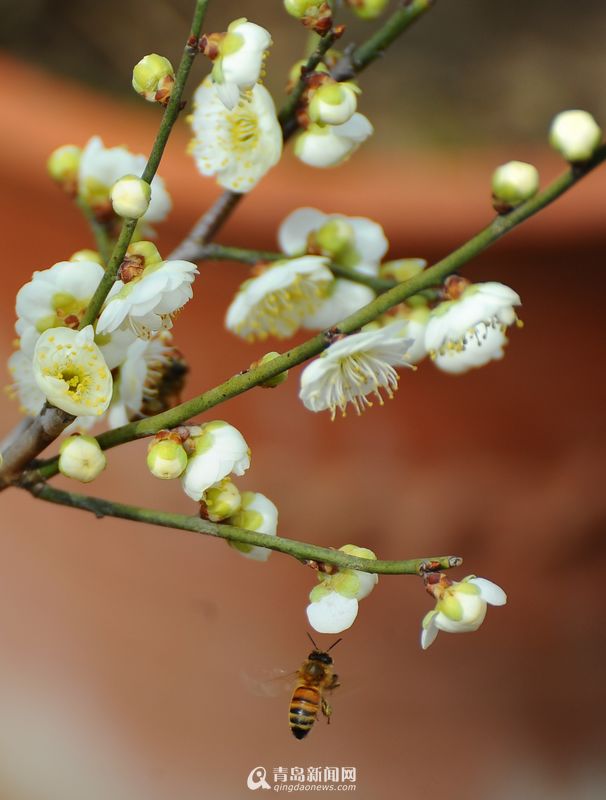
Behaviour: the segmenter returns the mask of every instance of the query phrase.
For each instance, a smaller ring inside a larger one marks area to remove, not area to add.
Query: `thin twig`
[[[282,253],[271,251],[261,251],[209,243],[199,250],[198,261],[209,260],[223,261],[228,260],[253,265],[261,263],[282,260],[286,260],[290,257]],[[328,266],[335,276],[368,286],[378,293],[386,291],[396,285],[396,281],[384,279],[358,272],[354,269],[347,268],[332,262]]]
[[[95,240],[96,247],[101,257],[104,267],[107,265],[112,253],[111,239],[109,235],[107,226],[98,220],[90,207],[81,196],[76,196],[75,202],[88,224]]]
[[[281,537],[261,533],[225,524],[212,523],[197,517],[142,508],[60,490],[45,484],[39,484],[28,488],[39,499],[92,513],[99,518],[109,516],[207,535],[249,545],[263,547],[289,555],[300,561],[311,561],[324,564],[329,564],[342,569],[354,569],[377,574],[420,574],[426,564],[433,569],[447,569],[460,566],[463,560],[456,556],[443,556],[394,561],[363,559],[348,555],[339,551]]]

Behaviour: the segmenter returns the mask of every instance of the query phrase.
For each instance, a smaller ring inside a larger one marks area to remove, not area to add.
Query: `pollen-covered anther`
[[[398,386],[399,377],[395,366],[409,366],[408,352],[413,340],[405,338],[406,324],[398,321],[384,327],[351,335],[329,346],[320,357],[307,366],[301,376],[300,398],[310,411],[330,410],[331,418],[335,417],[338,408],[344,417],[347,405],[352,403],[358,415],[373,405],[372,398],[376,398],[380,405],[384,405],[384,396],[392,398]]]
[[[247,340],[263,339],[270,335],[282,338],[292,335],[300,325],[303,318],[317,310],[325,297],[333,278],[326,258],[315,256],[304,256],[300,258],[275,262],[269,266],[262,267],[261,274],[244,283],[229,308],[226,317],[226,327]]]

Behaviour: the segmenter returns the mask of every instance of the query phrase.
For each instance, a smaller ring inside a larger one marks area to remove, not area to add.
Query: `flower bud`
[[[308,108],[309,118],[314,122],[321,124],[339,125],[348,121],[357,110],[357,94],[361,91],[355,84],[348,82],[339,83],[335,81],[328,81],[319,86],[313,93]]]
[[[78,177],[78,172],[81,154],[81,149],[74,145],[65,145],[58,148],[52,152],[48,159],[47,164],[48,173],[53,180],[62,186],[65,191],[72,192],[76,192]]]
[[[74,435],[65,439],[61,445],[58,466],[61,473],[67,477],[86,483],[91,482],[102,472],[106,465],[106,457],[95,438],[85,435]]]
[[[274,376],[259,384],[260,388],[276,388],[287,380],[288,374],[288,370],[286,370]],[[263,365],[271,361],[280,356],[280,353],[274,351],[270,351],[261,358],[252,364],[251,363],[251,368],[255,368]]]
[[[286,11],[292,16],[300,20],[315,9],[316,9],[324,5],[325,0],[284,0],[284,6]]]
[[[362,19],[369,20],[375,19],[381,15],[387,7],[389,0],[346,0],[347,4],[351,9],[355,15]]]
[[[214,522],[219,522],[235,514],[241,508],[241,496],[239,491],[235,484],[228,477],[206,490],[204,494],[201,503],[201,516]]]
[[[333,218],[311,233],[308,238],[308,244],[311,251],[320,253],[329,257],[333,260],[346,263],[350,260],[348,256],[355,255],[355,231],[353,226],[343,218]]]
[[[132,85],[136,92],[143,96],[148,102],[156,102],[166,105],[169,101],[171,92],[175,79],[175,73],[169,60],[158,54],[153,53],[147,55],[137,63],[133,70]]]
[[[394,280],[398,282],[403,282],[413,277],[425,269],[427,265],[427,261],[420,258],[407,258],[389,261],[381,265],[379,273],[381,277]]]
[[[321,35],[325,34],[330,28],[332,23],[332,12],[329,3],[324,0],[284,0],[284,5],[285,9],[289,14],[302,22],[304,26],[313,30]]]
[[[160,440],[156,440],[150,444],[147,457],[147,465],[151,473],[157,478],[166,480],[179,478],[185,470],[188,462],[187,454],[182,444],[175,439],[169,437]]]
[[[90,249],[83,249],[78,251],[77,251],[70,256],[69,261],[74,262],[92,262],[104,266],[103,261],[100,255],[97,251]]]
[[[534,165],[519,161],[511,161],[498,167],[493,174],[492,181],[492,190],[496,211],[508,210],[522,203],[535,195],[539,187],[539,173]]]
[[[573,163],[587,161],[592,157],[602,138],[602,132],[592,115],[585,111],[579,110],[570,110],[562,112],[555,117],[550,127],[550,143],[568,161]]]
[[[267,534],[274,537],[277,532],[278,510],[274,503],[261,493],[248,491],[241,494],[241,506],[239,511],[228,519],[229,524],[249,530]],[[272,553],[270,549],[241,542],[229,541],[228,544],[250,560],[266,561]]]
[[[147,182],[136,176],[132,175],[128,175],[119,179],[113,186],[111,190],[111,200],[114,211],[118,216],[126,218],[138,219],[144,215],[148,208],[151,198],[151,187]]]

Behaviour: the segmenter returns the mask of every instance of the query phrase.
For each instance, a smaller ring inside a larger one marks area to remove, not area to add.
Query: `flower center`
[[[303,317],[315,313],[326,294],[329,285],[327,281],[313,281],[300,274],[295,276],[289,286],[269,293],[253,307],[248,315],[237,328],[239,332],[247,328],[251,329],[247,337],[250,341],[255,338],[264,339],[269,334],[282,338],[292,335],[298,327]]]
[[[334,419],[337,407],[345,417],[347,404],[352,403],[358,415],[373,405],[368,395],[374,394],[380,405],[384,405],[384,400],[381,390],[391,399],[398,386],[398,375],[396,371],[391,365],[369,353],[359,352],[347,356],[340,361],[336,370],[332,372],[327,384],[318,394],[326,392],[327,398],[327,404],[331,412],[331,418]]]
[[[260,138],[259,134],[258,117],[252,110],[239,106],[236,111],[230,118],[230,127],[231,149],[239,156],[250,155],[251,150],[257,147]]]

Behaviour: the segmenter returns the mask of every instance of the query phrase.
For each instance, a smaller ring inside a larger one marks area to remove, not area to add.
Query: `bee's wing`
[[[240,673],[242,682],[250,693],[256,696],[263,697],[276,697],[284,693],[288,690],[292,691],[295,681],[297,675],[297,671],[288,671],[284,668],[280,667],[274,667],[253,671],[243,671]]]

